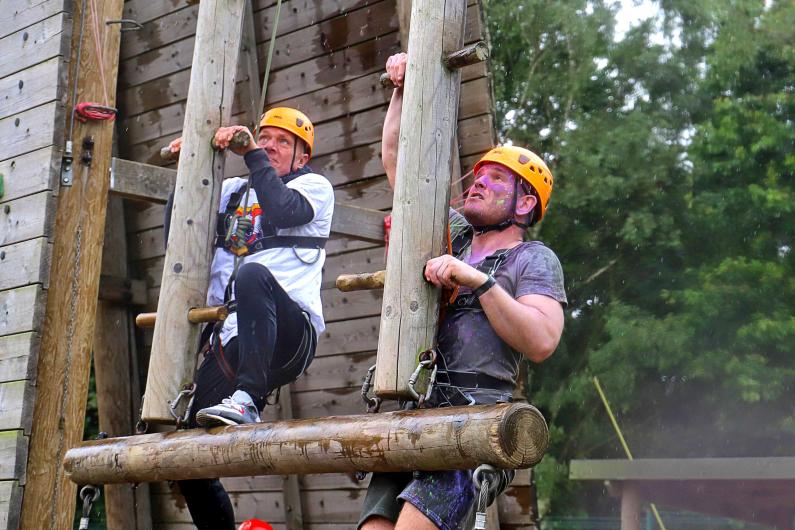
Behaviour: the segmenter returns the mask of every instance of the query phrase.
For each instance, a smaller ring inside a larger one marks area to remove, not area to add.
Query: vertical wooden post
[[[224,154],[213,152],[210,142],[216,128],[229,123],[241,40],[241,30],[245,0],[202,0],[199,8],[193,58],[183,131],[184,143],[180,153],[170,233],[161,284],[142,417],[146,421],[157,423],[174,423],[167,402],[174,399],[182,387],[193,381],[199,326],[188,322],[187,313],[190,308],[204,306],[208,282],[216,213],[224,171]]]
[[[130,318],[128,308],[116,303],[100,300],[97,307],[94,346],[94,365],[100,430],[112,436],[125,436],[133,434],[140,405],[140,380],[132,357],[138,353],[130,349]],[[107,520],[107,530],[146,530],[152,527],[148,485],[121,484],[117,485],[106,485],[104,489]],[[125,223],[122,198],[109,196],[102,266],[102,273],[125,279],[128,274]]]
[[[304,526],[303,521],[303,512],[300,491],[300,485],[298,476],[294,474],[284,475],[283,494],[283,502],[285,514],[286,530],[303,530]],[[285,420],[293,419],[294,417],[292,406],[292,383],[281,387],[279,403],[280,419]]]
[[[82,440],[90,365],[90,350],[93,343],[109,182],[107,176],[111,158],[113,121],[76,123],[72,139],[76,150],[72,185],[60,187],[56,217],[49,290],[37,369],[36,392],[20,528],[43,528],[63,530],[71,528],[75,506],[76,487],[65,475],[61,464],[65,451]],[[95,101],[115,106],[120,36],[119,25],[105,25],[104,21],[122,18],[123,0],[96,2],[97,36],[87,13],[80,64],[76,65],[82,2],[74,2],[69,88],[73,86],[77,74],[78,101]],[[89,168],[79,162],[83,138],[93,137],[93,160]],[[95,47],[96,37],[102,41]]]
[[[408,55],[408,61],[397,166],[397,176],[392,214],[393,228],[387,264],[387,277],[384,291],[374,392],[381,397],[392,398],[408,396],[407,382],[416,366],[419,353],[435,344],[439,306],[439,291],[426,283],[422,273],[426,261],[445,252],[454,138],[460,88],[460,72],[446,70],[441,58],[463,46],[463,29],[466,3],[459,0],[413,0]]]
[[[623,482],[621,486],[621,512],[620,516],[621,522],[621,530],[641,530],[641,500],[639,492],[636,486],[629,482]]]

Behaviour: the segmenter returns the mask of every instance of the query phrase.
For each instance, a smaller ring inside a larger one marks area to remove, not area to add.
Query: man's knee
[[[383,517],[379,516],[371,516],[358,528],[361,530],[393,530],[396,525],[389,520]]]
[[[403,505],[396,525],[394,526],[395,530],[438,530],[438,526],[432,521],[421,511],[410,502],[406,501]]]
[[[236,277],[235,286],[235,294],[237,298],[260,289],[266,289],[272,286],[276,280],[271,272],[266,266],[254,262],[250,262],[241,266]]]

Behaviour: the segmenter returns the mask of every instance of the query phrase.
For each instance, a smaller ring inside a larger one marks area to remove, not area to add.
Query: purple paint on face
[[[470,190],[464,204],[463,212],[465,216],[471,223],[479,225],[496,223],[504,219],[512,203],[514,188],[514,176],[512,172],[501,165],[488,163],[482,166],[476,175],[475,181]]]

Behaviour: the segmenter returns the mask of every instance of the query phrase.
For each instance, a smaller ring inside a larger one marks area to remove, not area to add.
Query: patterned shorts
[[[359,527],[371,516],[381,516],[395,523],[404,502],[409,502],[427,517],[442,530],[456,530],[471,528],[475,495],[475,491],[471,471],[442,471],[440,472],[400,473],[376,473],[372,477],[361,515]]]

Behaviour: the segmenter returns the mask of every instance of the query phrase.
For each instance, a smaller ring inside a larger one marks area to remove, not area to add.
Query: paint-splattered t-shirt
[[[512,387],[515,383],[521,356],[516,352],[496,334],[482,310],[461,310],[448,305],[439,333],[438,346],[450,371],[482,373],[507,383]],[[509,250],[505,259],[493,275],[498,285],[514,298],[532,294],[548,296],[565,306],[567,302],[562,267],[555,253],[539,241],[530,241],[521,244]],[[460,214],[451,210],[450,217],[451,235],[453,239],[460,236],[472,238],[472,228]],[[459,296],[470,292],[466,287],[460,287]],[[464,250],[459,257],[465,260],[468,250]],[[479,401],[476,391],[471,395]]]

